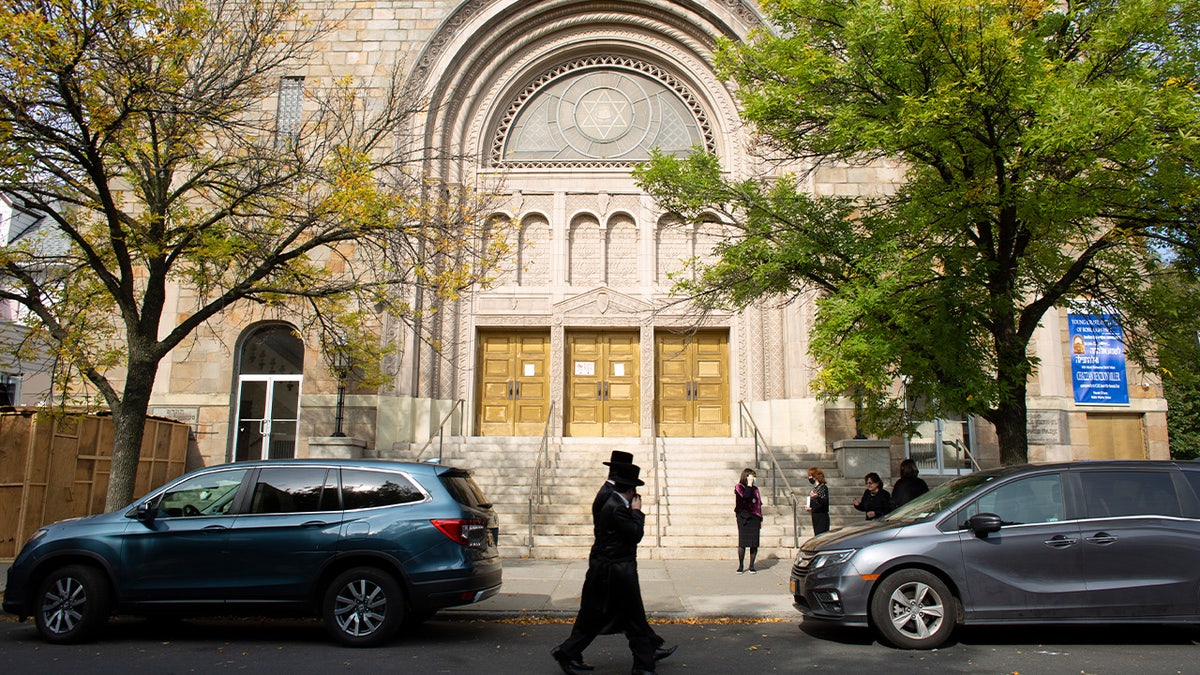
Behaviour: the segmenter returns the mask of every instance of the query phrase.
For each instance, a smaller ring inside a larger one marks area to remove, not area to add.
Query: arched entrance
[[[268,324],[251,327],[242,338],[238,355],[238,370],[235,405],[237,417],[235,423],[236,434],[231,455],[233,461],[291,458],[295,456],[303,366],[303,343],[296,335],[294,328],[286,324]]]

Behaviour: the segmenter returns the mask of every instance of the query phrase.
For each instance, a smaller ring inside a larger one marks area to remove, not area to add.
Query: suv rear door
[[[1200,523],[1194,518],[1185,517],[1180,495],[1190,507],[1191,492],[1179,471],[1171,463],[1156,467],[1102,468],[1086,467],[1072,471],[1080,487],[1086,517],[1080,524],[1083,541],[1084,573],[1095,617],[1163,617],[1196,615],[1200,575]]]

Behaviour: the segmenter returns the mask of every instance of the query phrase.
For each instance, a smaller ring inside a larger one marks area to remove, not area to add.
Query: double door
[[[640,432],[640,419],[639,334],[634,331],[622,332],[573,332],[567,336],[566,382],[568,394],[564,419],[564,435],[578,437],[619,437],[638,436]]]
[[[730,397],[728,363],[728,336],[725,332],[706,331],[686,334],[661,333],[656,336],[656,410],[658,435],[668,437],[722,437],[730,435]]]
[[[278,375],[244,374],[239,377],[239,387],[234,460],[239,461],[266,459],[286,459],[294,457],[298,430],[302,375]]]
[[[541,436],[544,431],[550,406],[548,367],[550,347],[550,335],[544,332],[504,334],[480,334],[480,362],[478,388],[480,399],[476,422],[477,433],[486,436]]]

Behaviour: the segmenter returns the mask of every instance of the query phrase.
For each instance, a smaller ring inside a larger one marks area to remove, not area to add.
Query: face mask
[[[816,482],[814,478],[812,477],[808,477],[808,482],[811,484],[815,484]]]
[[[747,485],[750,486],[754,485],[755,481],[755,476],[752,475],[747,477]]]

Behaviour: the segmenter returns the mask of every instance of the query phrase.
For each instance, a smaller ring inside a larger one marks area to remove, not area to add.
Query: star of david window
[[[497,132],[492,155],[493,163],[509,166],[544,166],[566,164],[574,166],[624,166],[648,159],[652,148],[675,154],[685,154],[697,145],[713,150],[712,134],[702,108],[684,87],[659,68],[638,61],[619,57],[598,57],[562,66],[543,75],[515,98]]]

